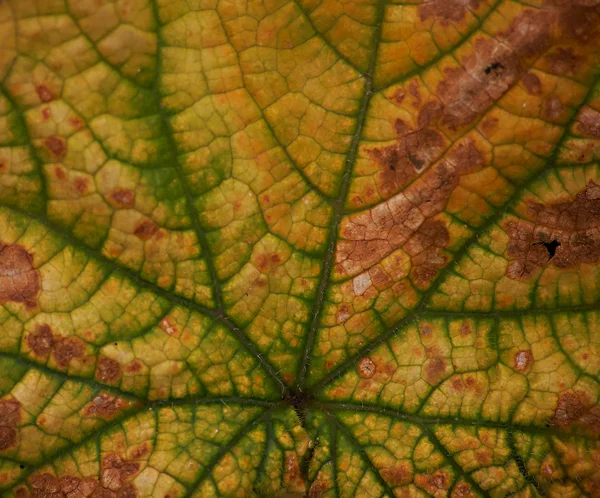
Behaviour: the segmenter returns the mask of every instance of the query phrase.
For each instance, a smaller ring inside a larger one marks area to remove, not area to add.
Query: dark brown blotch
[[[158,230],[158,225],[151,220],[147,219],[144,219],[137,225],[134,231],[135,236],[142,240],[149,240]]]
[[[10,301],[22,303],[32,302],[36,298],[40,288],[40,279],[38,271],[33,266],[33,256],[21,246],[17,244],[12,244],[6,245],[0,242],[0,303],[5,303]]]
[[[118,415],[125,405],[125,403],[121,398],[117,398],[108,394],[103,393],[93,399],[84,409],[85,416],[98,417],[109,420]]]
[[[48,355],[53,348],[54,344],[54,336],[51,328],[48,324],[37,325],[35,331],[28,335],[27,339],[27,343],[30,349],[38,356],[44,357]]]
[[[577,74],[578,70],[584,62],[585,58],[574,53],[572,48],[559,48],[545,56],[544,59],[549,65],[552,73],[563,76],[565,75],[570,76]]]
[[[121,188],[117,188],[110,193],[109,198],[117,207],[122,208],[130,208],[134,206],[135,196],[134,190],[127,189]]]
[[[480,4],[480,0],[427,0],[421,4],[418,11],[421,22],[431,18],[439,20],[442,26],[449,26],[463,20],[466,16],[467,12],[478,8]]]
[[[394,486],[406,485],[412,481],[412,469],[410,465],[406,464],[399,464],[393,467],[382,469],[381,474],[387,483]]]
[[[109,383],[113,383],[120,378],[121,374],[121,365],[115,360],[106,357],[102,357],[98,363],[96,372],[96,376],[100,381]]]
[[[47,86],[43,85],[38,85],[36,88],[36,92],[41,101],[46,103],[51,101],[55,98],[51,91],[49,90]]]
[[[570,390],[560,393],[554,415],[551,420],[551,424],[565,429],[576,427],[590,432],[595,435],[600,434],[600,406],[592,401],[586,393]]]
[[[541,95],[542,91],[542,84],[539,77],[532,73],[528,73],[523,76],[522,80],[521,80],[525,88],[529,94],[534,95]]]
[[[600,112],[586,105],[581,111],[578,118],[578,123],[577,127],[578,131],[585,135],[590,136],[596,138],[600,138]]]
[[[43,143],[46,148],[52,155],[56,159],[60,159],[64,157],[67,150],[67,146],[66,142],[64,138],[55,136],[52,136],[45,139]]]
[[[57,341],[56,341],[53,353],[54,358],[57,364],[62,368],[67,368],[73,360],[82,358],[84,356],[85,348],[85,343],[76,337],[68,337]]]
[[[374,375],[376,371],[376,367],[374,362],[370,358],[366,357],[360,360],[358,364],[358,373],[361,378],[369,379]]]

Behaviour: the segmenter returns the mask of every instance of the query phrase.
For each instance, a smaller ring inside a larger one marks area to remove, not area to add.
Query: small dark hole
[[[118,344],[119,343],[115,342],[114,345],[117,346]]]
[[[548,261],[550,261],[555,255],[557,249],[561,244],[557,240],[553,240],[549,242],[538,242],[531,245],[543,245],[546,249],[548,253]]]
[[[20,464],[19,467],[20,469],[24,469],[26,467],[25,464]]]
[[[493,62],[492,64],[485,69],[485,74],[488,75],[493,71],[500,69],[504,69],[504,67],[501,63],[497,62]]]

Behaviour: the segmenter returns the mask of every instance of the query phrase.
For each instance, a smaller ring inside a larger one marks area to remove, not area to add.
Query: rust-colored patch
[[[534,95],[540,95],[543,89],[542,84],[539,78],[535,74],[531,73],[526,73],[523,77],[521,81],[529,94]]]
[[[96,376],[100,381],[112,383],[116,381],[121,375],[121,365],[116,361],[112,359],[106,357],[102,357],[98,363],[96,372]]]
[[[454,487],[451,498],[469,498],[473,496],[471,488],[467,483],[461,482]]]
[[[53,352],[54,359],[61,368],[67,368],[72,360],[81,358],[84,356],[85,348],[85,344],[79,339],[75,337],[68,337],[57,341],[56,341]]]
[[[44,145],[49,152],[57,159],[60,159],[64,157],[66,153],[67,147],[66,141],[62,137],[52,136],[44,140]]]
[[[442,26],[448,26],[464,19],[468,11],[474,10],[479,8],[480,0],[427,0],[420,5],[419,10],[419,16],[421,21],[425,21],[429,18],[434,18],[439,20]]]
[[[148,240],[158,231],[158,226],[152,220],[146,219],[138,224],[134,231],[135,236],[142,240]]]
[[[123,487],[124,483],[137,473],[140,468],[140,464],[134,462],[130,462],[122,458],[118,455],[114,453],[110,453],[102,459],[101,482],[102,486],[113,491],[119,490]]]
[[[505,274],[512,279],[525,279],[538,268],[550,264],[559,268],[572,268],[581,263],[598,263],[600,259],[600,199],[600,185],[590,181],[584,190],[576,195],[574,200],[551,204],[529,203],[528,212],[535,222],[521,221],[509,221],[504,224],[504,228],[510,239],[506,255],[511,259]]]
[[[428,102],[422,108],[419,114],[419,127],[415,130],[398,118],[395,123],[395,131],[398,136],[396,143],[387,147],[373,148],[366,151],[370,157],[381,166],[378,181],[383,195],[388,196],[395,192],[436,161],[441,155],[445,146],[445,141],[440,133],[426,127],[436,122],[440,114],[440,107],[438,102]]]
[[[600,434],[600,406],[592,401],[586,393],[569,390],[562,392],[559,396],[558,403],[553,417],[551,423],[562,428],[571,428],[575,426],[581,429],[587,430],[596,435]]]
[[[544,100],[544,105],[542,111],[542,116],[545,120],[552,121],[559,121],[564,113],[564,106],[560,100],[557,96],[552,96]]]
[[[461,325],[459,332],[461,336],[465,336],[469,335],[472,331],[470,323],[466,322]]]
[[[54,345],[54,337],[49,324],[37,325],[35,332],[28,335],[27,342],[30,349],[38,356],[48,356]]]
[[[521,350],[516,353],[514,357],[514,366],[516,370],[520,372],[524,372],[530,367],[533,362],[533,356],[531,350]]]
[[[120,412],[125,405],[125,401],[120,398],[118,398],[104,393],[95,397],[84,409],[84,414],[87,416],[98,417],[106,419],[112,419]]]
[[[49,120],[51,116],[51,112],[50,108],[46,107],[44,107],[41,111],[43,121],[47,121]]]
[[[110,193],[109,198],[115,203],[117,207],[122,208],[130,208],[134,206],[135,196],[135,192],[129,189],[117,188]]]
[[[15,494],[16,498],[29,498],[30,495],[29,492],[25,486],[20,486],[15,490]]]
[[[17,440],[17,431],[12,427],[5,426],[0,424],[0,451],[4,451],[12,447],[16,446]]]
[[[76,177],[74,181],[74,184],[76,189],[78,193],[83,194],[87,192],[89,184],[89,179],[84,177]]]
[[[579,68],[584,61],[584,58],[575,54],[571,48],[558,48],[557,50],[552,52],[544,57],[550,66],[551,71],[555,74],[563,76],[564,75],[572,76],[577,74]]]
[[[33,301],[36,297],[40,289],[40,280],[38,271],[33,266],[33,256],[21,246],[17,244],[12,244],[6,245],[0,242],[0,303],[5,303],[10,301],[24,303]]]
[[[325,482],[321,480],[316,480],[311,486],[308,492],[308,498],[322,498],[326,491],[332,487],[330,483]]]
[[[414,481],[416,485],[424,489],[432,495],[436,495],[441,490],[447,490],[451,484],[451,479],[447,472],[439,470],[431,474],[420,474],[416,475]]]
[[[595,6],[580,6],[569,3],[560,11],[559,23],[567,39],[573,40],[581,44],[586,44],[599,35],[600,19],[600,13]]]
[[[79,118],[75,116],[70,116],[68,119],[69,124],[75,129],[79,129],[83,127],[84,125],[83,121]]]
[[[429,384],[433,385],[437,385],[442,379],[445,376],[447,364],[444,358],[437,356],[429,357],[426,361],[424,365],[424,378]]]
[[[67,178],[67,174],[65,172],[60,166],[56,166],[54,170],[57,179],[61,180],[65,180]]]
[[[581,111],[578,118],[578,122],[577,127],[578,131],[585,135],[590,136],[597,138],[600,138],[600,112],[586,105]]]
[[[406,464],[400,464],[394,467],[382,469],[380,473],[387,483],[394,486],[399,485],[404,485],[410,483],[412,480],[412,469],[410,465]]]
[[[368,379],[372,377],[376,371],[376,367],[374,362],[370,358],[366,357],[361,359],[358,363],[358,373],[360,377]]]
[[[141,371],[142,369],[142,363],[138,360],[133,360],[133,361],[126,365],[124,369],[126,372],[131,373],[137,373]]]
[[[148,454],[150,450],[149,446],[147,442],[144,442],[133,451],[132,456],[134,459],[138,459]]]
[[[551,34],[551,26],[556,16],[555,12],[526,10],[514,19],[508,29],[495,39],[477,39],[473,46],[473,53],[462,62],[460,67],[445,69],[446,78],[438,85],[436,94],[440,96],[443,106],[441,123],[452,131],[467,125],[508,91],[523,73],[523,65],[520,59],[541,54],[549,47],[552,41]]]
[[[41,101],[46,103],[51,101],[55,98],[51,91],[44,85],[38,85],[36,88],[36,92]]]

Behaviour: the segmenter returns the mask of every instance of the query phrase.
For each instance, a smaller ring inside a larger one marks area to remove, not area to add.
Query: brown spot
[[[130,462],[121,458],[118,454],[110,453],[103,458],[102,463],[101,478],[100,482],[103,487],[113,491],[117,491],[121,489],[127,481],[139,471],[140,466],[138,463]]]
[[[598,35],[598,28],[600,25],[600,14],[595,6],[588,7],[571,5],[567,4],[564,9],[561,9],[559,23],[567,39],[574,40],[579,43],[586,44]]]
[[[134,459],[138,459],[144,456],[148,453],[150,449],[148,443],[144,442],[133,451],[132,456]]]
[[[82,120],[77,117],[73,116],[70,116],[68,119],[69,124],[75,129],[79,129],[83,127],[84,124]]]
[[[44,140],[44,145],[51,153],[56,159],[62,158],[66,153],[67,148],[66,141],[62,137],[52,136]]]
[[[48,102],[53,101],[54,97],[50,90],[44,85],[38,85],[36,88],[36,92],[38,96],[42,102]]]
[[[62,368],[68,367],[71,361],[75,359],[78,359],[84,356],[85,348],[85,344],[79,339],[75,337],[68,337],[57,341],[56,341],[53,354],[57,364]]]
[[[42,119],[45,121],[49,120],[51,116],[51,112],[50,108],[46,107],[44,107],[41,112],[42,116]]]
[[[373,361],[370,358],[366,357],[360,360],[358,364],[358,373],[360,377],[368,379],[372,377],[376,371],[376,367]]]
[[[577,127],[578,131],[585,135],[591,136],[596,138],[600,138],[600,112],[586,105],[581,111],[578,118],[578,123]]]
[[[125,405],[125,401],[120,398],[116,398],[112,396],[104,393],[98,396],[97,396],[85,407],[84,412],[86,416],[98,417],[106,419],[111,419],[115,417]]]
[[[16,498],[29,498],[30,495],[28,489],[24,486],[20,486],[15,490],[15,494]]]
[[[471,488],[467,483],[461,482],[455,486],[451,496],[453,498],[469,498],[473,496],[471,492]]]
[[[544,59],[549,63],[552,73],[559,75],[567,75],[572,76],[576,74],[579,67],[583,63],[584,58],[574,54],[573,50],[570,48],[565,49],[563,48],[558,48],[557,50],[545,56]]]
[[[38,356],[45,356],[49,354],[54,345],[54,337],[51,328],[46,324],[36,326],[36,331],[28,335],[27,340],[29,348]]]
[[[18,302],[29,302],[34,300],[40,289],[40,281],[38,272],[33,268],[33,256],[21,246],[17,244],[6,245],[0,242],[0,303],[5,303],[9,301]]]
[[[442,26],[448,26],[464,19],[467,12],[479,8],[480,0],[429,0],[422,3],[419,9],[420,20],[423,21],[429,18],[439,19]]]
[[[64,180],[68,177],[67,176],[65,172],[60,166],[56,166],[54,171],[56,176],[59,180]]]
[[[420,105],[421,101],[421,97],[419,89],[419,83],[417,79],[412,79],[409,84],[408,87],[409,93],[413,98],[413,105],[414,107],[418,107]]]
[[[321,481],[315,481],[311,486],[308,492],[308,498],[322,498],[326,491],[333,487],[329,483]]]
[[[137,490],[135,486],[131,483],[127,483],[129,484],[126,484],[121,488],[117,491],[117,498],[136,498],[137,496]]]
[[[459,332],[461,336],[465,336],[470,334],[472,331],[470,323],[466,322],[462,324],[460,329]]]
[[[89,179],[84,177],[79,177],[75,178],[74,183],[76,190],[81,194],[85,193],[88,189]]]
[[[121,188],[117,188],[110,193],[109,197],[117,206],[121,208],[130,208],[134,206],[135,194],[132,190],[128,189]]]
[[[542,84],[539,78],[535,74],[531,73],[526,73],[523,77],[521,81],[529,94],[534,95],[540,95],[542,92]]]
[[[564,111],[564,107],[562,103],[559,98],[555,96],[551,96],[545,100],[542,112],[542,117],[547,120],[552,121],[558,121],[563,115]]]
[[[125,366],[125,371],[129,373],[136,373],[141,371],[142,367],[142,366],[141,362],[137,360],[134,360]]]
[[[400,464],[395,467],[382,469],[380,473],[387,483],[394,486],[399,485],[404,485],[410,483],[412,480],[412,469],[410,465],[406,464]]]
[[[461,377],[458,376],[453,378],[451,382],[452,386],[455,391],[463,391],[464,389],[464,384]]]
[[[431,474],[419,474],[415,477],[414,481],[416,485],[424,489],[432,495],[436,495],[441,490],[447,490],[451,484],[451,480],[446,472],[439,470]]]
[[[48,497],[54,498],[55,492],[60,497],[60,486],[58,478],[48,473],[41,474],[35,474],[29,477],[29,481],[33,491],[34,498],[40,497]]]
[[[99,360],[96,372],[96,376],[100,381],[105,382],[109,382],[111,383],[117,380],[121,375],[121,365],[116,361],[107,357],[103,357]]]
[[[533,356],[531,350],[523,350],[517,352],[514,357],[514,365],[516,370],[520,372],[525,372],[531,365],[533,361]]]
[[[560,393],[557,406],[551,423],[562,428],[572,428],[574,425],[580,429],[584,429],[596,435],[600,434],[600,406],[591,400],[588,395],[582,392],[577,392],[571,390]]]
[[[445,375],[447,365],[445,360],[441,357],[436,356],[430,358],[425,362],[424,367],[425,379],[429,384],[433,385],[437,385]]]
[[[511,279],[525,279],[538,268],[550,264],[560,268],[573,268],[582,263],[598,263],[600,259],[600,197],[600,185],[590,181],[584,190],[576,195],[575,199],[551,204],[529,203],[528,212],[535,222],[521,221],[509,221],[504,224],[504,228],[510,239],[507,251],[510,261],[506,274]]]
[[[16,446],[17,440],[17,431],[12,427],[8,427],[0,424],[0,451],[4,451],[12,447]]]
[[[146,219],[137,225],[134,231],[135,236],[142,240],[148,240],[158,231],[158,226],[152,220]]]
[[[398,88],[394,93],[392,97],[393,100],[398,104],[402,103],[405,97],[406,93],[403,88]]]

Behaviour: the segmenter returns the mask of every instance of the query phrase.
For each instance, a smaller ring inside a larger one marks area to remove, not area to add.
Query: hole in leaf
[[[307,405],[313,398],[312,394],[308,392],[297,390],[291,390],[284,399],[290,404],[296,413],[302,424],[304,424],[305,416]]]
[[[500,69],[504,69],[504,66],[500,63],[496,61],[489,65],[485,70],[485,74],[488,75],[493,71]]]
[[[537,242],[531,245],[543,245],[546,249],[548,253],[548,260],[546,261],[549,261],[555,256],[556,250],[561,244],[557,240],[553,240],[549,242]]]
[[[24,464],[20,464],[19,467],[21,469],[25,469],[26,465]]]

